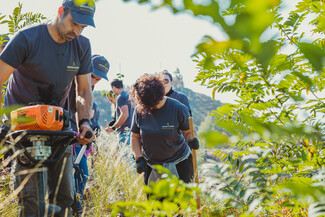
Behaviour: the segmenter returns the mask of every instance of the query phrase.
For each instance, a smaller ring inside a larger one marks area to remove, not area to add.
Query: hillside
[[[196,131],[197,130],[201,123],[210,111],[214,110],[223,104],[220,101],[216,100],[212,100],[212,98],[203,94],[195,92],[190,89],[181,86],[174,89],[185,94],[188,98],[191,106],[193,117],[194,127],[195,125]],[[98,104],[100,109],[100,124],[101,126],[105,126],[105,118],[108,122],[112,120],[111,113],[111,105],[107,99],[103,96],[101,96],[101,92],[100,91],[96,91],[94,92],[95,100]]]

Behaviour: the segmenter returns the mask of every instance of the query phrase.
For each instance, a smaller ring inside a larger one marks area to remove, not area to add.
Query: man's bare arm
[[[2,89],[3,84],[7,81],[11,74],[14,72],[15,68],[14,68],[11,66],[7,64],[7,63],[0,59],[0,84]],[[3,96],[2,97],[2,92],[1,90],[0,97],[0,107],[2,107],[2,104],[1,104]]]
[[[188,143],[188,142],[191,138],[191,130],[182,130],[183,135],[187,143]]]
[[[85,119],[90,119],[90,112],[92,108],[93,98],[92,92],[90,84],[90,74],[87,74],[83,75],[78,75],[75,80],[76,82],[76,107],[77,113],[76,117],[76,121],[78,124],[80,120]],[[94,135],[93,137],[89,139],[85,138],[85,135],[87,131],[91,131],[92,132],[90,124],[88,122],[84,122],[79,126],[79,143],[84,144],[86,144],[90,142],[94,139]]]
[[[135,133],[131,132],[131,145],[132,151],[134,155],[135,160],[138,159],[138,158],[143,156],[142,154],[141,145],[141,141],[140,134]]]
[[[128,107],[127,105],[123,105],[120,109],[121,115],[120,113],[120,117],[116,121],[114,125],[115,128],[119,128],[127,119],[129,116]]]

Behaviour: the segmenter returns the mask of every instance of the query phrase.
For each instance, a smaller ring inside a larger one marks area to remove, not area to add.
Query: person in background
[[[131,105],[131,100],[129,99],[129,95],[124,89],[122,80],[114,79],[111,83],[112,90],[117,97],[116,100],[116,112],[115,117],[116,115],[116,120],[113,126],[107,126],[106,131],[107,133],[111,133],[115,131],[116,131],[118,139],[120,146],[125,145],[123,144],[129,145],[130,141],[130,133],[129,129],[131,124],[131,119],[133,111],[133,109]]]
[[[111,116],[113,120],[106,124],[109,126],[113,126],[115,124],[116,120],[116,96],[112,90],[111,90],[107,92],[106,96],[108,100],[111,104]],[[106,119],[105,122],[107,122]]]
[[[160,177],[156,170],[152,169],[152,165],[161,165],[167,168],[175,175],[188,184],[193,178],[193,165],[190,147],[191,149],[199,149],[199,143],[196,138],[190,139],[189,119],[190,115],[187,107],[176,100],[165,96],[165,89],[160,75],[146,75],[139,78],[133,86],[131,92],[132,97],[137,105],[134,112],[131,130],[131,145],[136,163],[136,170],[139,174],[144,172],[144,184],[148,185],[152,181],[157,181]]]
[[[191,108],[187,97],[182,93],[173,90],[172,86],[174,81],[172,75],[166,70],[164,70],[161,74],[162,77],[165,90],[165,95],[171,98],[175,99],[185,105],[188,109],[191,116],[192,116]]]
[[[82,216],[81,215],[83,211],[83,203],[84,193],[89,174],[88,169],[87,159],[88,155],[93,155],[93,145],[91,144],[89,148],[85,152],[82,157],[79,165],[75,165],[78,169],[74,176],[75,178],[75,191],[77,195],[77,200],[75,201],[77,204],[77,210],[74,210],[74,212],[78,212],[78,215]],[[107,73],[108,73],[110,64],[105,57],[98,55],[93,55],[92,58],[93,67],[94,69],[91,75],[91,86],[93,91],[96,84],[102,79],[108,80]],[[94,100],[90,116],[91,117],[90,121],[91,127],[96,136],[100,131],[100,127],[98,122],[99,118],[99,108],[97,103]],[[75,95],[75,86],[74,84],[70,93],[71,107],[71,111],[75,111],[75,105],[73,104]],[[74,147],[74,158],[75,160],[81,150],[82,145],[77,143],[73,145]],[[75,113],[70,113],[71,117],[70,124],[71,122],[72,129],[76,131],[77,129],[75,118]]]

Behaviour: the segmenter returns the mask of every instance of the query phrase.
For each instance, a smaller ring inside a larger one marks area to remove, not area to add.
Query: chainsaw
[[[41,167],[37,173],[38,179],[38,187],[37,191],[39,202],[38,216],[51,215],[46,209],[45,197],[47,180],[45,180],[47,170],[46,166],[56,162],[60,160],[68,146],[77,142],[76,135],[74,131],[69,130],[69,112],[60,107],[51,105],[39,104],[31,104],[31,105],[20,108],[11,112],[10,117],[11,130],[6,134],[5,138],[6,144],[12,144],[12,141],[16,141],[14,147],[11,151],[12,155],[17,149],[21,152],[16,158],[18,164],[24,167],[33,168],[37,165]],[[92,138],[92,133],[89,130],[84,137],[89,138]]]

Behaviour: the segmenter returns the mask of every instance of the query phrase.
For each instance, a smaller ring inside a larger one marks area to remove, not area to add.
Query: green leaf
[[[308,60],[313,67],[316,71],[321,72],[324,66],[325,60],[325,50],[313,44],[309,43],[299,43],[299,47],[301,51]]]
[[[227,135],[218,132],[212,131],[211,132],[207,132],[200,134],[201,138],[206,140],[206,143],[207,147],[214,147],[219,145],[223,145],[228,143],[228,139]]]

